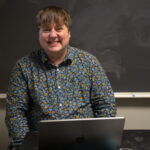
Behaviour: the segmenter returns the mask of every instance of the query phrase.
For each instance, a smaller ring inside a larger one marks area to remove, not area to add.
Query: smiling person
[[[65,15],[60,18],[62,16],[57,16],[57,12],[53,12],[54,10],[57,11],[57,9],[56,8],[50,9],[46,8],[44,13],[44,10],[39,13],[37,17],[37,23],[39,31],[39,38],[40,44],[43,49],[47,55],[52,64],[53,62],[54,64],[54,65],[58,67],[58,66],[64,59],[67,53],[67,49],[71,35],[70,34],[71,20],[69,15],[63,10],[62,9],[62,14],[58,14],[61,15]],[[41,17],[40,19],[41,15],[43,15],[42,18]]]
[[[112,117],[116,115],[116,105],[113,91],[106,75],[98,60],[92,55],[87,52],[69,45],[71,34],[71,26],[72,22],[70,16],[65,9],[54,6],[49,6],[39,11],[36,17],[39,36],[39,40],[41,47],[40,49],[18,60],[12,71],[9,84],[7,95],[6,118],[6,122],[11,140],[10,149],[18,147],[22,143],[25,136],[28,131],[36,131],[39,120],[58,119],[87,118],[98,117]]]

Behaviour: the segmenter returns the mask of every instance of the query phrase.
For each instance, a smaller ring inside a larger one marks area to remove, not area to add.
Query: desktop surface
[[[130,148],[134,150],[150,150],[150,141],[149,143],[150,135],[150,130],[124,130],[123,133],[122,139],[121,148]],[[24,141],[19,150],[38,150],[38,132],[28,132],[26,136]]]

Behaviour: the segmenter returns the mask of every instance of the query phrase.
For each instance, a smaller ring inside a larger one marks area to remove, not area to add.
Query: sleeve
[[[8,128],[8,133],[11,140],[11,141],[10,145],[17,146],[21,144],[28,130],[27,111],[28,113],[28,96],[27,85],[25,79],[23,75],[23,71],[20,66],[19,63],[16,63],[16,64],[12,71],[10,78],[7,94],[6,111],[6,116],[5,121]]]
[[[114,94],[112,88],[108,79],[103,69],[98,60],[94,57],[94,58],[91,62],[91,79],[92,83],[91,90],[91,102],[95,118],[96,117],[112,117],[116,116],[116,104]]]

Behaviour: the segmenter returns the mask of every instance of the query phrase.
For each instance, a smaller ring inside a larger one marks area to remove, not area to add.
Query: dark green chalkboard
[[[102,64],[109,78],[115,92],[150,92],[150,27],[150,0],[1,0],[0,5],[0,67],[1,71],[0,76],[0,93],[5,93],[7,89],[10,72],[17,59],[34,50],[39,49],[38,38],[35,22],[35,16],[38,10],[48,5],[55,5],[64,7],[69,11],[72,17],[73,21],[71,44],[74,46],[87,50],[96,56]]]

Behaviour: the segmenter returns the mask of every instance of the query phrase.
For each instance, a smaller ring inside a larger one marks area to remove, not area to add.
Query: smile
[[[48,44],[52,44],[59,43],[61,41],[48,41]]]

